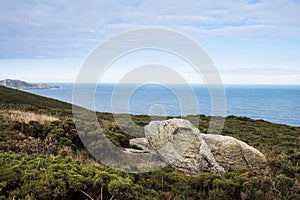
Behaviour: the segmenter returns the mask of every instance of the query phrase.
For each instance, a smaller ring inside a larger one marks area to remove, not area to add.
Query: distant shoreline
[[[256,84],[252,83],[234,84],[228,84],[224,83],[223,86],[231,86],[236,87],[243,86],[241,87],[250,86],[255,86],[259,87],[270,86],[282,86],[286,87],[291,86],[300,87],[300,83],[298,84],[287,84],[283,83],[279,84]],[[95,83],[85,82],[80,83],[74,82],[59,82],[61,81],[55,82],[52,81],[48,82],[38,82],[40,81],[32,82],[32,81],[29,83],[40,84],[44,84],[42,83],[49,84],[93,84]],[[99,84],[110,85],[114,85],[121,84],[117,82],[99,82],[101,83],[96,83]],[[187,83],[190,85],[203,86],[207,87],[207,84],[197,83]],[[120,83],[125,85],[127,84],[134,85],[138,85],[145,84],[145,83]],[[186,84],[178,83],[169,83],[167,84],[174,85],[184,85]]]
[[[5,87],[22,90],[26,90],[43,89],[57,89],[60,87],[55,85],[50,85],[43,83],[29,83],[21,80],[13,79],[5,79],[0,81],[0,85]]]

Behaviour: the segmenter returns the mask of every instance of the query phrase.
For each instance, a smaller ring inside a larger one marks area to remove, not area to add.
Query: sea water
[[[120,111],[135,114],[146,114],[159,115],[176,116],[192,114],[199,114],[212,115],[212,97],[208,88],[203,85],[190,85],[193,92],[187,91],[188,87],[184,87],[181,85],[173,85],[171,89],[160,85],[153,84],[141,86],[133,87],[126,84],[117,86],[121,89],[116,93],[116,84],[99,84],[96,88],[94,93],[95,99],[95,103],[94,107],[96,111],[107,112],[116,112]],[[226,116],[231,115],[247,117],[254,119],[261,119],[276,123],[280,123],[295,126],[300,126],[300,85],[225,85],[226,104],[225,111]],[[49,85],[56,85],[60,87],[59,89],[41,90],[29,90],[29,92],[43,96],[52,98],[71,103],[74,102],[72,100],[74,84],[70,83],[52,83]],[[188,103],[196,98],[197,103],[197,107],[192,103]],[[85,90],[80,90],[83,99],[86,95]],[[87,84],[86,88],[94,86]],[[134,88],[133,92],[128,88]],[[118,108],[118,105],[122,105],[122,108]]]

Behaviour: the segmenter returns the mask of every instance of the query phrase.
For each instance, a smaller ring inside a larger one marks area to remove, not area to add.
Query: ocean
[[[187,91],[187,87],[180,85],[174,85],[171,90],[162,86],[153,84],[140,87],[133,91],[128,90],[129,86],[125,84],[120,86],[120,92],[113,91],[117,85],[111,84],[99,84],[95,93],[95,101],[94,110],[102,112],[112,112],[116,113],[125,112],[133,114],[147,114],[167,116],[178,116],[192,114],[197,114],[212,115],[212,100],[208,88],[202,85],[191,85],[192,93]],[[225,116],[233,115],[237,116],[248,117],[254,119],[260,119],[276,123],[285,124],[293,126],[300,126],[300,85],[225,85],[226,105]],[[27,90],[29,92],[43,96],[52,98],[67,102],[72,103],[73,89],[74,85],[71,83],[52,83],[48,85],[56,85],[60,87],[59,89],[41,90]],[[198,105],[195,107],[195,103],[188,103],[191,98],[196,99]],[[85,97],[85,91],[81,89],[81,93],[83,100]],[[122,109],[117,107],[122,105]],[[85,86],[90,88],[90,85]]]

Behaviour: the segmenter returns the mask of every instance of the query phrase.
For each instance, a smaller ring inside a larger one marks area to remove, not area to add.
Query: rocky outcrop
[[[259,170],[264,168],[266,164],[266,159],[264,155],[256,149],[252,147],[241,141],[229,136],[216,135],[212,134],[202,134],[204,142],[200,147],[199,152],[201,156],[205,161],[203,165],[203,169],[209,171],[220,172],[231,171],[237,169],[251,168],[252,169]]]
[[[130,153],[136,153],[149,152],[155,155],[159,155],[162,159],[170,165],[178,169],[187,173],[193,174],[201,172],[212,172],[220,174],[237,169],[241,169],[248,168],[258,170],[265,168],[266,162],[265,156],[257,150],[243,142],[232,137],[213,134],[206,134],[200,133],[198,129],[193,126],[189,121],[181,119],[169,119],[171,120],[157,121],[152,121],[149,125],[145,126],[145,138],[136,138],[130,140],[130,144],[143,149],[137,151],[131,150]]]
[[[26,90],[37,89],[47,89],[60,88],[57,86],[52,86],[45,84],[36,84],[28,83],[24,81],[19,80],[5,79],[0,81],[0,86],[4,86],[9,88],[18,89]]]

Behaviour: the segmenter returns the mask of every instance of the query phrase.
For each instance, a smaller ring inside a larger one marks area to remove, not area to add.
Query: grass
[[[5,119],[9,121],[16,121],[28,123],[31,121],[37,121],[38,123],[43,124],[46,122],[56,121],[60,119],[59,118],[54,116],[44,114],[40,114],[32,112],[28,112],[20,110],[1,110],[0,112],[4,118]]]
[[[64,109],[72,109],[72,105],[61,101],[49,98],[44,97],[26,92],[14,89],[8,88],[1,86],[0,87],[0,104],[14,105],[19,104],[33,106],[43,109],[43,108]]]

